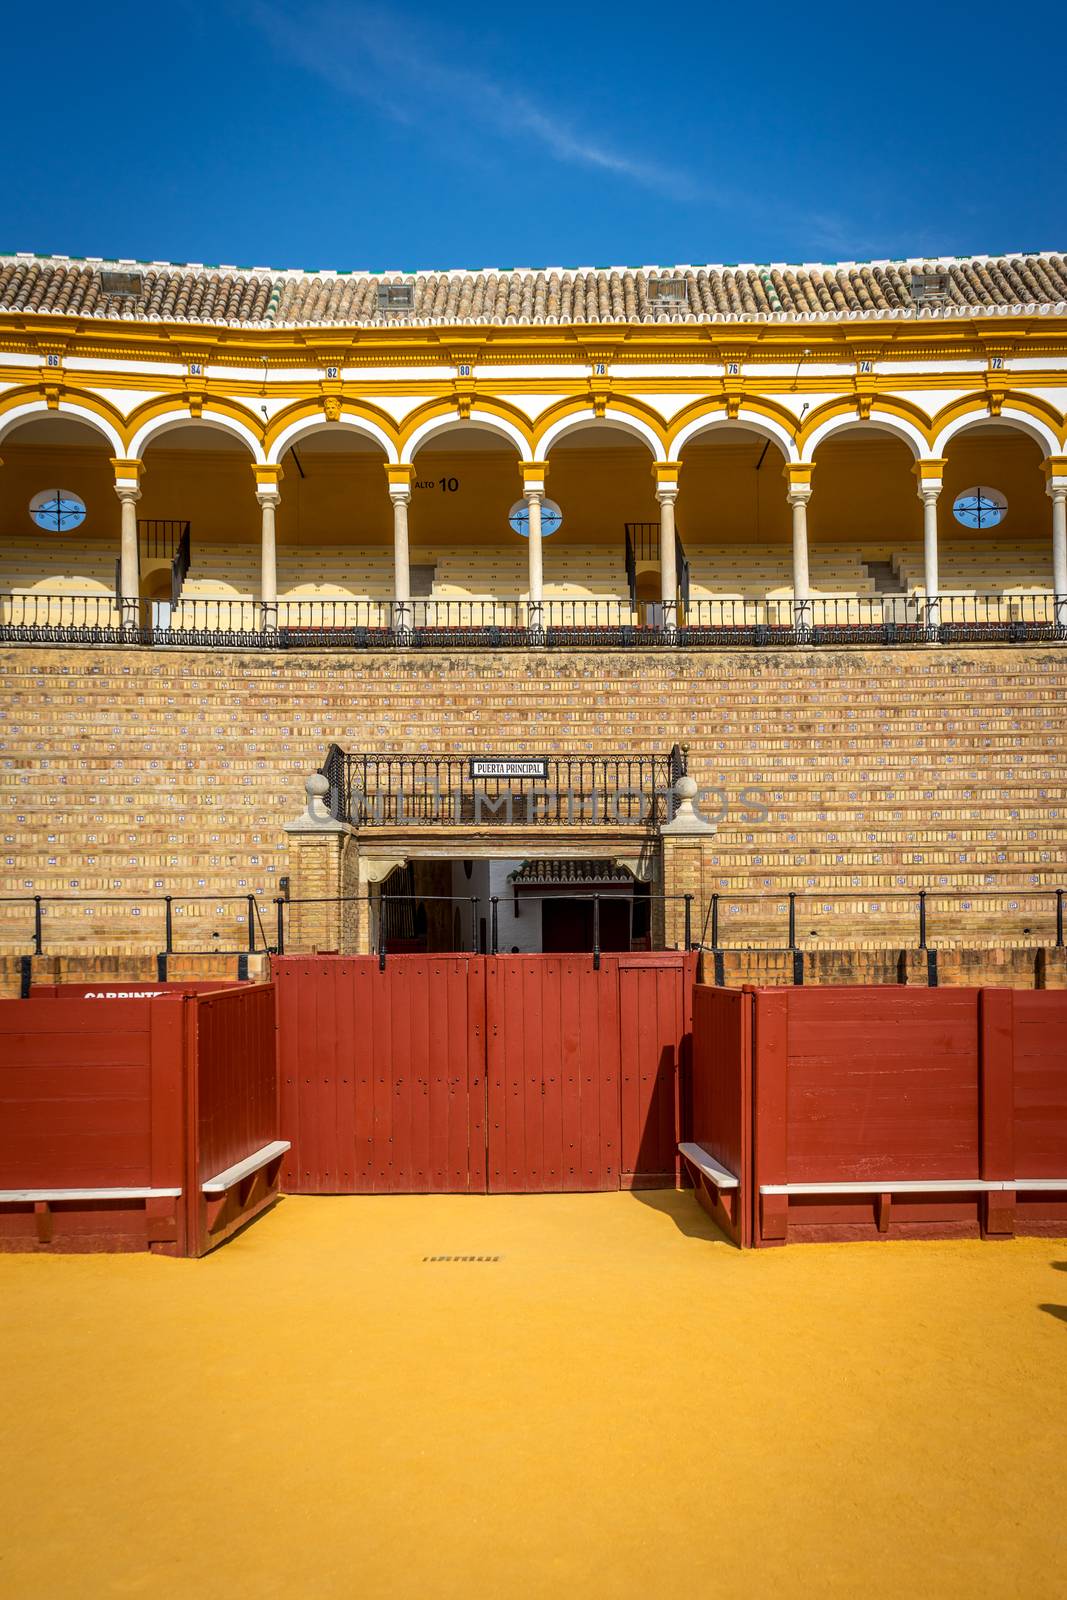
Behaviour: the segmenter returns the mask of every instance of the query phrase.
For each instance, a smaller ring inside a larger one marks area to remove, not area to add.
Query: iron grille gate
[[[290,1193],[573,1192],[676,1185],[695,957],[672,954],[603,956],[597,971],[588,955],[394,957],[382,973],[374,957],[292,957],[271,963],[277,991],[282,1130],[290,1145],[282,1185]]]

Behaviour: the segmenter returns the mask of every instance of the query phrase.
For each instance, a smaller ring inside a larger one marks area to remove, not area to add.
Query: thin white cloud
[[[294,15],[265,0],[251,0],[246,13],[281,53],[343,93],[372,105],[393,122],[421,129],[438,143],[452,126],[483,134],[486,129],[509,140],[531,140],[561,163],[609,173],[680,200],[714,199],[689,174],[637,158],[603,140],[587,137],[564,116],[534,104],[528,97],[489,77],[452,64],[414,45],[411,26],[400,28],[397,10],[379,12],[363,6],[313,5]]]

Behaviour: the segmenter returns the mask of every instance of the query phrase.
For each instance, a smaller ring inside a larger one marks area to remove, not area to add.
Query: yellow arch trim
[[[205,394],[202,402],[201,417],[192,416],[188,419],[191,426],[203,419],[209,420],[213,414],[224,415],[246,427],[262,445],[264,429],[263,418],[241,403],[228,398]],[[143,426],[161,416],[188,408],[188,397],[180,391],[144,402],[131,413],[129,421],[123,423],[123,433],[128,447]]]
[[[936,432],[927,413],[920,407],[895,395],[873,392],[871,409],[895,417],[917,429],[925,438],[928,446],[932,445]],[[828,421],[840,416],[848,416],[856,422],[862,424],[857,408],[858,396],[848,397],[835,396],[807,415],[797,437],[798,449],[803,453],[809,438]]]
[[[74,404],[97,415],[106,422],[125,440],[131,437],[125,419],[115,406],[93,393],[60,382],[58,389],[60,403]],[[37,383],[19,387],[0,396],[0,415],[28,404],[40,405],[42,414],[63,414],[46,406],[42,384]],[[101,436],[101,443],[104,448],[110,448],[109,442]]]
[[[596,392],[605,395],[607,408],[629,414],[642,422],[655,433],[666,453],[671,430],[657,411],[647,404],[613,388]],[[536,432],[537,438],[543,436],[559,421],[573,415],[590,411],[592,403],[589,394],[571,396],[558,402],[538,415]]]
[[[1030,415],[1050,428],[1063,446],[1067,440],[1067,418],[1049,403],[1023,391],[997,389],[1004,407]],[[949,424],[966,415],[989,416],[987,397],[983,396],[966,397],[950,403],[937,413],[933,421],[933,437],[937,436]],[[1012,425],[1010,417],[1005,425]]]
[[[329,420],[324,413],[324,397],[319,393],[314,398],[300,397],[274,415],[265,429],[263,442],[266,453],[270,455],[278,438],[288,427],[307,421],[316,421],[327,425]],[[379,428],[398,450],[400,437],[395,419],[386,412],[363,399],[356,400],[343,394],[337,396],[341,403],[341,414],[353,417]]]
[[[434,397],[410,413],[404,420],[398,436],[398,448],[402,454],[411,437],[423,426],[440,418],[451,418],[458,422],[461,420],[456,397]],[[512,425],[526,440],[528,448],[532,450],[534,432],[529,417],[505,400],[473,391],[469,396],[471,410],[496,416]]]
[[[696,421],[712,421],[726,414],[727,396],[716,396],[693,401],[672,418],[668,432],[671,448],[679,434]],[[740,399],[740,409],[753,414],[760,415],[782,427],[788,433],[792,434],[797,422],[796,415],[767,397],[741,392]],[[744,422],[738,422],[738,426],[744,427]]]

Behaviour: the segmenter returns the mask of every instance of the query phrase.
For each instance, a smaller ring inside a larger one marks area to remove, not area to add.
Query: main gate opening
[[[382,884],[378,903],[382,940],[386,954],[495,953],[506,954],[590,952],[624,953],[652,948],[652,887],[612,858],[564,859],[537,857],[480,858],[415,859],[393,869]]]

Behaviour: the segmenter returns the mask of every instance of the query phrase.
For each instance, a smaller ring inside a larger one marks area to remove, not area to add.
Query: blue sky
[[[1054,11],[976,4],[904,9],[663,5],[463,6],[228,0],[155,5],[61,3],[15,7],[6,19],[0,76],[10,153],[0,198],[0,249],[277,267],[390,269],[826,260],[1067,248],[1067,165],[1062,161]]]

